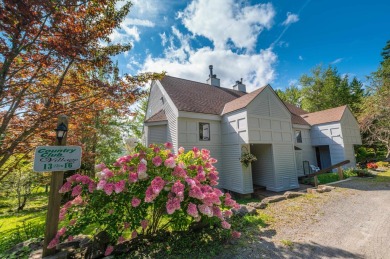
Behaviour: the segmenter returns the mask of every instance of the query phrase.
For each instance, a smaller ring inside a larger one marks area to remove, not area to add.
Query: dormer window
[[[202,141],[210,141],[210,123],[199,123],[199,139]]]

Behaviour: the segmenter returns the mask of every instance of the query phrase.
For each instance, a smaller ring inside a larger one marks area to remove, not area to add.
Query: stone
[[[85,255],[85,259],[92,259],[99,258],[103,256],[106,248],[109,243],[109,236],[107,232],[105,231],[101,231],[94,237],[93,241],[88,243],[87,248]]]
[[[61,243],[56,246],[57,250],[60,250],[70,248],[79,248],[80,246],[80,241],[82,240],[72,240],[74,241],[69,241]]]
[[[268,197],[262,200],[262,202],[267,203],[274,203],[280,201],[288,199],[285,196],[281,195],[276,195],[278,196],[274,196]]]
[[[325,185],[319,185],[318,188],[321,189],[326,189],[333,190],[337,187]]]
[[[305,194],[301,192],[286,191],[288,192],[285,192],[283,196],[287,198],[288,199],[289,199],[302,196]]]
[[[232,209],[232,211],[234,215],[243,216],[248,215],[246,214],[253,215],[257,214],[257,212],[255,208],[247,205],[240,205],[242,206],[238,209]]]
[[[251,202],[246,205],[257,209],[263,209],[265,208],[267,204],[262,202]]]
[[[315,188],[308,188],[307,191],[307,193],[312,194],[313,194],[317,193],[317,189]]]

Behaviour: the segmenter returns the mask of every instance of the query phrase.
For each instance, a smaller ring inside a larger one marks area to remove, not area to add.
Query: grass
[[[16,209],[17,200],[16,196],[5,193],[0,193],[0,254],[18,243],[22,242],[31,238],[43,236],[47,202],[48,197],[43,188],[41,188],[34,193],[30,201],[28,201],[24,210],[17,212]]]
[[[285,246],[291,249],[293,248],[294,244],[291,240],[281,240],[280,242]]]
[[[386,170],[388,171],[378,173],[376,177],[374,179],[375,182],[381,182],[386,183],[390,182],[390,169]]]

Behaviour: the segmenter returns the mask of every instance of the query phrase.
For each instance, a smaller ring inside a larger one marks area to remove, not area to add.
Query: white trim
[[[179,111],[178,116],[178,117],[183,118],[188,118],[197,119],[206,120],[221,121],[221,116],[217,115],[209,114],[197,113],[193,112]]]
[[[164,97],[166,98],[167,102],[172,109],[173,112],[177,118],[179,113],[177,108],[174,104],[174,103],[168,94],[165,90],[160,81],[158,79],[156,82],[157,85],[160,89]]]
[[[306,125],[296,124],[292,124],[293,129],[294,128],[305,129],[309,129],[310,131],[311,127],[312,126]]]
[[[167,125],[168,123],[168,122],[166,119],[165,121],[149,122],[144,122],[144,125],[147,126],[163,125]]]

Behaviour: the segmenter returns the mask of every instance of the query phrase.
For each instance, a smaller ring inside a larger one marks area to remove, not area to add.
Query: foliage
[[[77,2],[69,0],[57,1],[47,1],[27,0],[15,1],[5,0],[0,5],[0,154],[0,182],[12,170],[12,166],[5,167],[6,163],[14,153],[29,156],[33,147],[53,141],[53,121],[60,114],[67,114],[70,118],[71,131],[78,134],[69,135],[68,143],[77,144],[81,141],[76,136],[81,136],[74,125],[79,124],[92,125],[97,111],[102,111],[109,107],[121,114],[129,113],[130,105],[145,91],[140,87],[149,80],[159,78],[159,74],[147,73],[135,76],[125,75],[120,79],[117,75],[117,70],[110,58],[131,48],[130,44],[111,44],[108,36],[118,27],[129,11],[131,3],[126,3],[118,9],[117,0],[94,0]],[[99,76],[103,73],[112,80],[102,80]],[[101,117],[99,123],[105,123]]]
[[[257,158],[252,154],[248,152],[243,152],[241,156],[240,161],[245,167],[248,167],[250,163],[257,161]]]
[[[378,167],[382,168],[389,167],[390,163],[388,162],[380,161],[376,163]]]
[[[357,114],[360,110],[360,106],[364,97],[364,92],[362,83],[355,78],[350,81],[348,75],[341,76],[338,72],[337,68],[329,66],[328,68],[324,69],[319,65],[312,70],[312,75],[301,75],[300,82],[302,86],[302,108],[310,112],[313,112],[345,105],[349,105],[354,114]]]
[[[376,72],[372,73],[370,77],[371,81],[369,88],[369,96],[365,99],[359,119],[360,126],[363,133],[363,140],[365,145],[383,145],[386,149],[386,158],[390,158],[390,63],[389,52],[390,40],[387,44],[382,53],[383,60],[380,66]]]
[[[147,96],[142,97],[144,98],[139,99],[139,102],[138,107],[134,112],[135,115],[131,122],[130,127],[131,136],[140,139],[142,138],[143,130],[143,125],[147,109],[148,101],[148,100]]]
[[[285,89],[285,91],[278,89],[275,91],[277,94],[283,101],[291,104],[301,108],[302,106],[302,93],[300,89],[296,86],[295,85],[291,85]]]
[[[129,234],[133,239],[138,235],[153,235],[162,230],[180,231],[188,230],[190,226],[196,222],[215,224],[221,225],[224,229],[230,229],[230,224],[225,220],[232,215],[230,208],[239,206],[230,196],[213,187],[217,185],[218,173],[213,165],[217,161],[210,157],[208,150],[195,148],[191,151],[184,153],[184,148],[180,148],[177,155],[171,154],[172,143],[166,143],[164,148],[160,145],[153,145],[148,148],[139,144],[136,148],[134,153],[119,158],[111,170],[103,164],[97,166],[98,171],[96,179],[77,174],[67,178],[67,182],[62,187],[60,192],[65,193],[70,192],[74,199],[66,203],[60,211],[60,220],[69,219],[68,227],[62,227],[48,247],[52,247],[67,235],[71,240],[73,235],[83,232],[90,226],[94,226],[97,231],[105,231],[109,234],[111,244],[123,242]]]

